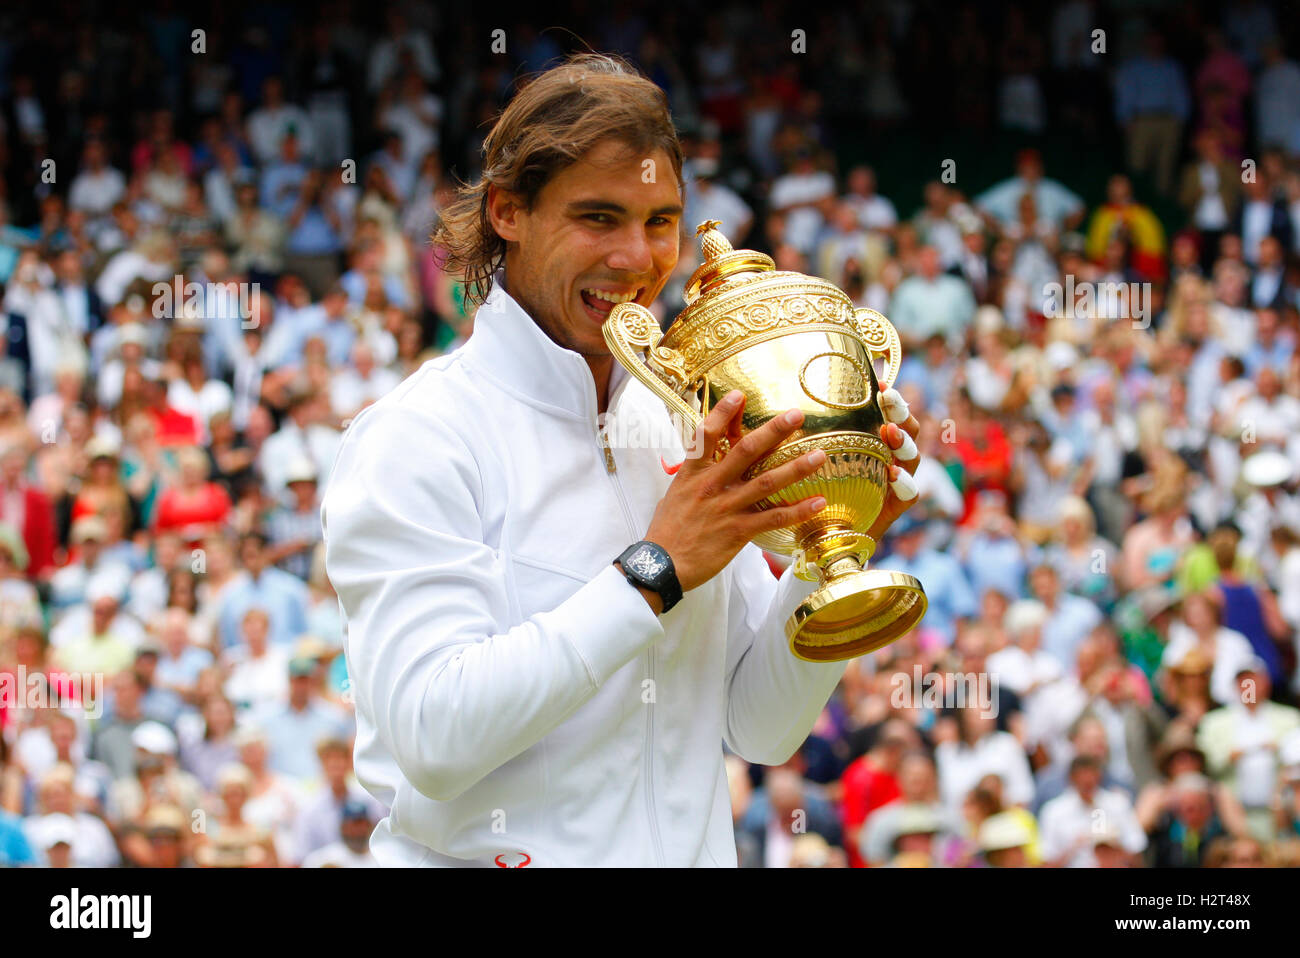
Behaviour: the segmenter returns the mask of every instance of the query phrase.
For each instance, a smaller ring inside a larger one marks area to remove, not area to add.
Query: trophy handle
[[[614,356],[631,374],[658,396],[679,419],[684,444],[689,448],[692,438],[703,418],[682,396],[688,385],[685,360],[677,350],[659,345],[663,337],[656,318],[645,308],[633,302],[614,306],[602,327],[603,336]]]
[[[892,386],[898,374],[902,358],[901,341],[896,329],[888,319],[877,311],[867,308],[857,308],[855,312],[858,328],[873,358],[888,354],[887,365],[884,375],[878,378],[881,391],[888,389]]]

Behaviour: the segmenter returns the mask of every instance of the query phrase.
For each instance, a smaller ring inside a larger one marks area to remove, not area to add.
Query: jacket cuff
[[[629,583],[611,562],[605,569],[552,612],[544,613],[541,618],[565,636],[581,657],[594,683],[599,687],[634,658],[648,645],[662,636],[664,631],[659,619],[639,591]]]

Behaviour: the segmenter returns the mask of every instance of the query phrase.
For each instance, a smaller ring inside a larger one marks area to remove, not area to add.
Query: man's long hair
[[[662,149],[669,157],[679,184],[682,180],[683,154],[663,91],[620,58],[589,53],[572,56],[562,64],[526,80],[498,118],[483,144],[483,175],[477,183],[460,187],[456,200],[444,209],[432,242],[447,249],[446,270],[464,279],[467,302],[479,305],[490,292],[493,273],[504,263],[507,243],[493,230],[488,214],[488,189],[491,185],[520,195],[529,209],[544,185],[557,173],[577,161],[599,142],[613,139],[644,155]]]

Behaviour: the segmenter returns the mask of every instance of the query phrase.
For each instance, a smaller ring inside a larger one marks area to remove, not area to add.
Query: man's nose
[[[654,260],[651,245],[644,224],[630,224],[626,229],[620,231],[615,238],[612,249],[606,259],[607,266],[613,270],[641,275],[649,274],[653,270]]]

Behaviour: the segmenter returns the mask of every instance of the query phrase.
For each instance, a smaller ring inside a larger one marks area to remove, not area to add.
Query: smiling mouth
[[[617,304],[636,301],[644,291],[644,286],[631,291],[617,292],[592,288],[586,288],[580,289],[580,296],[589,314],[598,321],[603,321]]]

